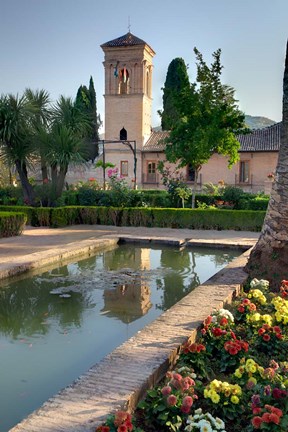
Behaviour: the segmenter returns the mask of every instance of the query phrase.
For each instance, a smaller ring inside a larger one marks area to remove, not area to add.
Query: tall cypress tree
[[[172,60],[168,67],[166,78],[163,90],[163,111],[159,111],[161,118],[161,124],[162,130],[170,130],[173,126],[174,122],[178,117],[177,109],[174,102],[175,100],[175,94],[179,94],[185,89],[189,88],[190,84],[188,75],[187,70],[187,66],[182,58],[176,58]]]
[[[99,135],[98,131],[101,124],[101,120],[99,115],[97,115],[96,93],[93,80],[91,75],[89,85],[89,89],[84,85],[80,86],[77,92],[75,104],[81,111],[86,113],[90,120],[91,129],[87,137],[87,154],[86,159],[94,161],[98,154],[98,147]]]

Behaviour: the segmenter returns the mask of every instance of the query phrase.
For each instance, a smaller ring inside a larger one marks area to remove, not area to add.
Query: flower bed
[[[197,342],[186,342],[181,349],[175,370],[168,372],[164,380],[156,387],[148,391],[145,399],[140,402],[133,416],[127,412],[121,411],[110,415],[104,424],[96,428],[96,432],[125,432],[136,431],[154,432],[158,431],[243,432],[251,432],[261,430],[280,432],[288,432],[288,281],[283,281],[278,294],[270,292],[268,281],[253,279],[250,284],[233,303],[228,309],[220,309],[205,319],[199,331]]]

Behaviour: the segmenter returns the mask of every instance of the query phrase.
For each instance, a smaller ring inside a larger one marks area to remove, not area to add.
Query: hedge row
[[[214,229],[221,230],[226,229],[254,231],[260,231],[264,220],[265,211],[228,210],[214,209],[205,210],[197,209],[141,208],[94,207],[69,206],[65,207],[49,208],[17,207],[8,207],[0,206],[0,210],[4,210],[8,211],[15,210],[25,212],[27,216],[27,225],[40,226],[60,227],[78,224],[93,224],[123,226],[139,226],[169,228],[208,229]]]
[[[0,238],[16,236],[21,234],[24,228],[27,221],[27,217],[26,214],[22,213],[8,212],[2,212],[1,210],[0,215]]]

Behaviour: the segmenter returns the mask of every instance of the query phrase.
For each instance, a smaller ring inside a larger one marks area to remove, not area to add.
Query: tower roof
[[[102,48],[109,47],[127,47],[139,45],[145,45],[149,46],[145,41],[139,38],[132,34],[133,33],[128,32],[128,33],[124,35],[112,40],[105,43],[101,45]]]

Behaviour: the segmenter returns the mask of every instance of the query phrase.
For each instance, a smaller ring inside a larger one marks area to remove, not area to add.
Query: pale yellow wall
[[[268,173],[275,171],[278,157],[278,152],[257,152],[253,153],[240,153],[240,161],[249,161],[249,183],[239,183],[239,177],[240,163],[238,162],[229,169],[228,166],[228,158],[215,154],[210,159],[208,163],[203,166],[199,174],[198,185],[198,189],[201,189],[204,183],[212,183],[216,185],[223,180],[226,185],[231,185],[243,188],[247,192],[251,192],[255,193],[263,191],[270,192],[271,184],[267,177]],[[147,171],[147,161],[154,161],[157,163],[161,160],[165,160],[165,156],[164,153],[146,152],[143,155],[143,178],[145,178]],[[154,185],[143,184],[143,188],[154,188]],[[161,180],[159,178],[159,187],[163,188]],[[186,175],[186,169],[181,169],[184,176]],[[166,164],[171,167],[174,168],[173,164]]]
[[[105,76],[105,140],[118,140],[120,131],[124,127],[127,132],[127,140],[136,140],[137,144],[137,148],[141,149],[143,145],[147,140],[150,135],[151,131],[152,101],[152,79],[153,69],[152,60],[155,53],[148,45],[142,46],[135,46],[127,47],[102,47],[105,54],[105,59],[103,63]],[[125,67],[129,75],[129,82],[127,94],[119,94],[119,78],[114,76],[114,72],[116,63],[119,71]]]

